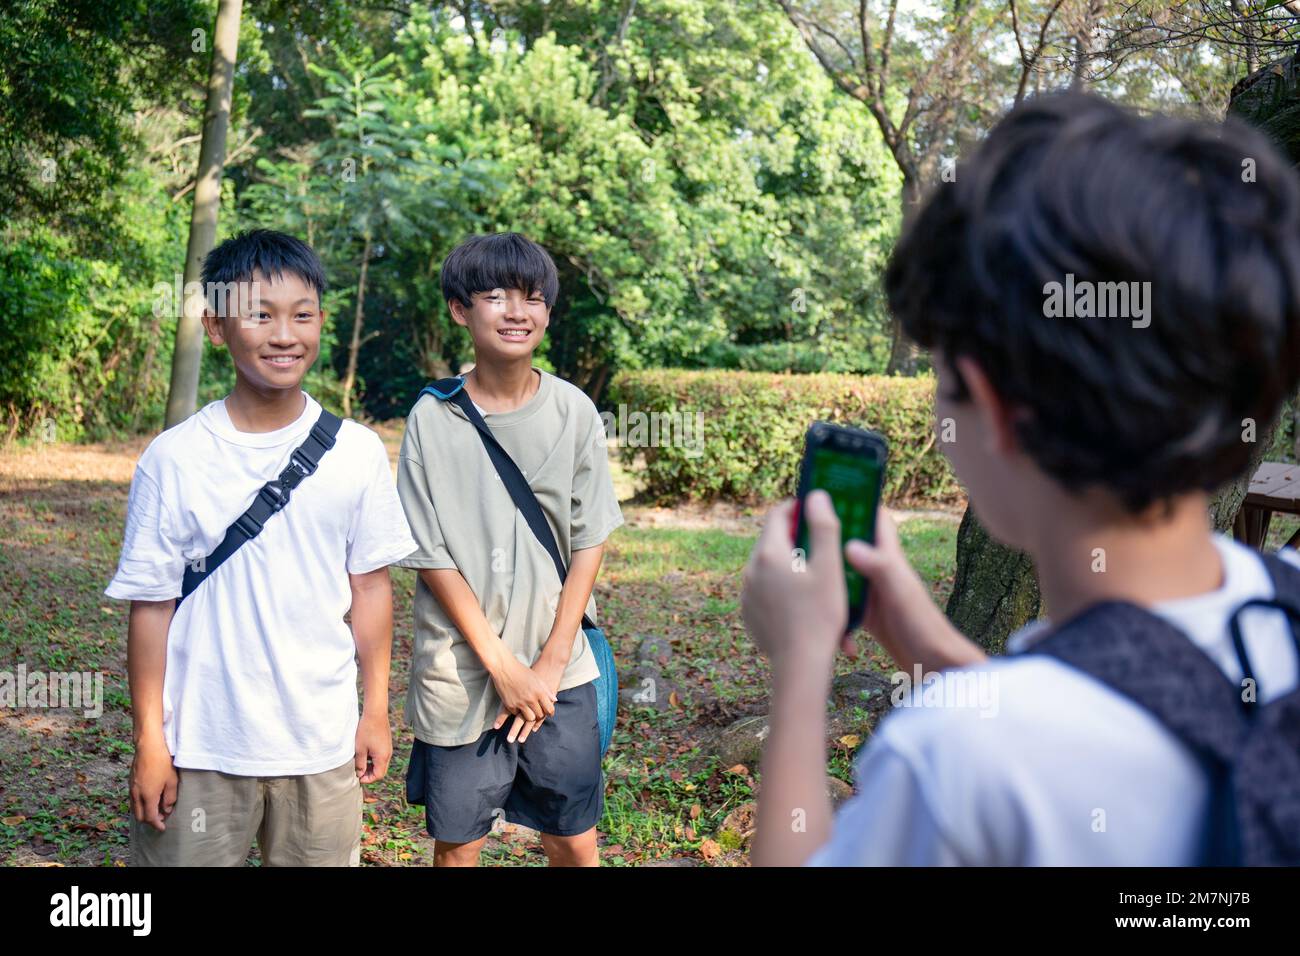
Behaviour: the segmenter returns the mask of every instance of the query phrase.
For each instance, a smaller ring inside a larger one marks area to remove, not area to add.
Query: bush
[[[118,188],[103,198],[105,224],[87,235],[69,235],[42,223],[12,223],[0,228],[0,379],[0,444],[15,438],[75,440],[161,428],[167,392],[176,322],[174,311],[163,307],[156,285],[170,286],[173,274],[182,268],[189,208],[174,202],[146,168],[132,168],[125,173]]]
[[[790,373],[809,374],[823,372],[834,373],[867,374],[880,371],[887,361],[889,344],[883,335],[877,334],[869,341],[861,343],[844,340],[829,340],[824,337],[815,342],[799,342],[779,341],[742,345],[729,342],[716,343],[702,352],[698,361],[690,364],[705,369],[730,369],[772,373]]]
[[[157,347],[165,333],[149,324],[149,295],[130,282],[121,263],[79,256],[69,240],[43,228],[0,249],[0,313],[7,317],[0,325],[0,441],[36,435],[45,440],[81,438],[105,428],[138,426],[138,409],[158,399],[156,384],[164,380],[170,353]],[[162,345],[169,350],[169,336]]]
[[[655,501],[722,498],[737,500],[767,499],[794,494],[805,431],[811,422],[820,420],[872,429],[885,435],[891,445],[885,479],[886,502],[950,503],[960,499],[961,491],[945,459],[936,448],[933,427],[934,378],[929,375],[910,378],[832,374],[792,375],[745,372],[658,369],[621,372],[610,389],[613,408],[604,414],[619,428],[620,456],[627,465],[644,452],[646,491]],[[655,442],[647,417],[661,415],[659,440]],[[687,425],[681,432],[664,436],[662,428],[669,421]],[[691,429],[697,421],[702,423],[702,439]]]

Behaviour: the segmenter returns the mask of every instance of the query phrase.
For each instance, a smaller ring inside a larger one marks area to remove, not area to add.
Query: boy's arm
[[[811,555],[804,568],[793,562],[790,530],[794,501],[786,501],[771,512],[744,574],[742,608],[748,630],[771,664],[772,704],[762,763],[763,792],[759,801],[752,861],[757,865],[802,865],[831,835],[832,811],[825,789],[826,701],[829,695],[835,649],[853,644],[843,638],[847,616],[847,595],[841,554],[871,582],[866,626],[898,661],[935,669],[976,664],[986,659],[981,649],[958,633],[935,607],[923,583],[906,563],[891,518],[881,511],[875,548],[861,543],[841,550],[840,525],[828,494],[816,490],[806,498],[805,511],[812,537]]]
[[[458,569],[424,569],[419,570],[420,576],[461,634],[482,662],[502,700],[502,707],[493,726],[500,728],[508,713],[523,715],[529,723],[554,714],[555,693],[536,672],[520,663],[491,628],[473,592]],[[508,738],[514,742],[517,725]]]
[[[356,734],[355,767],[361,783],[372,783],[385,775],[392,753],[388,687],[391,657],[393,615],[391,583],[388,566],[366,573],[349,575],[352,601],[351,622],[361,674],[364,698],[363,709]]]
[[[572,653],[572,646],[597,577],[603,554],[603,544],[573,551],[571,562],[557,605],[556,617],[548,637],[532,669],[554,694],[558,694],[558,688]],[[528,722],[517,714],[511,728],[511,734],[519,733],[521,741],[541,726],[544,716]]]
[[[596,546],[573,551],[570,566],[558,602],[555,620],[548,637],[533,668],[544,676],[553,690],[557,689],[572,654],[572,647],[593,589],[603,557],[603,543]]]
[[[549,634],[532,666],[553,690],[558,689],[571,656],[574,641],[593,590],[603,557],[604,541],[623,521],[609,472],[607,443],[604,424],[595,407],[588,400],[587,407],[590,420],[582,451],[575,463],[569,520],[570,542],[570,560]],[[540,726],[540,720],[525,729],[526,734]]]
[[[134,818],[161,831],[165,829],[165,819],[171,813],[176,801],[178,777],[163,735],[163,689],[168,631],[177,604],[173,598],[163,601],[131,601],[128,630],[127,671],[132,704],[135,753],[130,772],[130,797]]]

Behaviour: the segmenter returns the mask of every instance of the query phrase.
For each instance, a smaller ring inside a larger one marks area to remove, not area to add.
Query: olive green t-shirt
[[[411,569],[458,569],[477,598],[490,626],[522,664],[532,666],[549,637],[562,587],[553,562],[520,513],[492,464],[475,427],[455,404],[424,394],[408,416],[397,472],[398,492],[418,549],[396,564]],[[623,520],[610,477],[603,424],[592,401],[578,388],[541,370],[538,390],[523,406],[505,413],[483,412],[483,419],[528,480],[547,517],[567,566],[573,551],[600,545]],[[415,590],[413,656],[405,715],[417,738],[440,747],[472,743],[493,725],[501,701],[482,662],[421,578]],[[558,690],[579,686],[599,677],[599,669],[580,625]],[[596,622],[595,597],[588,601],[586,614]]]

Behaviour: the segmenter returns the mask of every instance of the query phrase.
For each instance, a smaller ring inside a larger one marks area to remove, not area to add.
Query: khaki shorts
[[[131,866],[242,866],[256,837],[264,866],[358,866],[360,861],[362,789],[352,760],[333,770],[307,775],[279,777],[236,776],[216,771],[180,769],[176,804],[163,832],[131,818]]]

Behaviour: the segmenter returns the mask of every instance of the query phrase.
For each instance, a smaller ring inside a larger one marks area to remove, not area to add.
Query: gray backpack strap
[[[1300,688],[1266,706],[1257,703],[1257,685],[1234,686],[1215,663],[1176,627],[1149,611],[1127,602],[1106,602],[1083,611],[1033,646],[1028,652],[1049,655],[1090,676],[1137,703],[1153,715],[1197,757],[1211,781],[1211,796],[1202,861],[1206,865],[1300,864]],[[1273,601],[1249,601],[1235,611],[1230,623],[1244,675],[1254,681],[1240,633],[1237,615],[1251,607],[1269,607],[1281,610],[1291,619],[1291,636],[1300,651],[1296,628],[1300,621],[1300,570],[1269,556],[1264,559],[1278,591]]]

